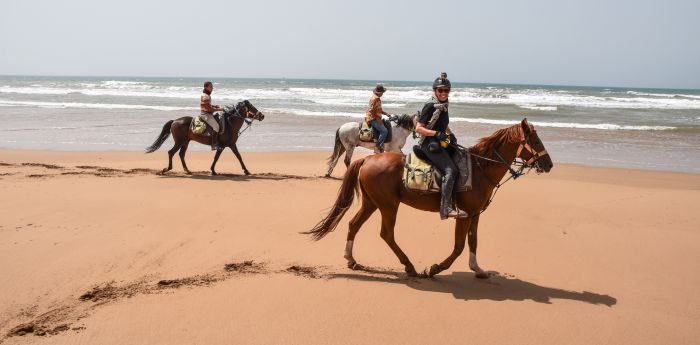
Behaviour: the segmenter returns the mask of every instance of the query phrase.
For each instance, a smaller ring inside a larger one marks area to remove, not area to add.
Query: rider
[[[382,84],[377,84],[373,92],[373,95],[370,99],[366,113],[366,122],[375,130],[380,134],[376,142],[377,152],[381,153],[384,152],[383,147],[384,142],[388,134],[388,132],[381,115],[390,115],[382,109],[381,98],[386,89]]]
[[[454,162],[444,147],[447,142],[456,144],[456,138],[449,127],[448,100],[451,84],[447,78],[447,74],[443,72],[433,83],[433,94],[423,107],[415,131],[422,136],[420,147],[429,159],[443,174],[441,190],[441,197],[440,216],[443,220],[449,217],[456,218],[462,218],[468,215],[463,211],[452,208],[452,200],[453,192],[459,172]]]
[[[212,142],[211,146],[212,150],[217,150],[220,148],[218,143],[218,139],[220,128],[219,124],[214,117],[213,113],[219,111],[224,111],[224,109],[216,105],[211,105],[211,94],[213,90],[213,86],[212,82],[208,81],[204,83],[203,93],[200,99],[200,112],[201,110],[200,118],[208,124],[212,129]]]

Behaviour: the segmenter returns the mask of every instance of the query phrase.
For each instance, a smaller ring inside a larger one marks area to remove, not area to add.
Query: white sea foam
[[[521,108],[532,110],[549,111],[556,111],[558,107],[554,106],[538,106],[536,105],[532,106],[524,105],[520,105]]]
[[[671,130],[676,129],[676,127],[664,126],[637,126],[629,125],[607,124],[608,123],[598,124],[570,123],[564,122],[551,122],[529,121],[531,123],[536,126],[546,127],[563,128],[588,129],[609,130],[640,130],[644,131],[655,130]],[[451,117],[449,121],[460,122],[464,122],[488,124],[501,125],[512,125],[518,123],[518,121],[475,118],[471,118]]]
[[[160,106],[143,105],[121,104],[88,103],[68,102],[47,102],[25,101],[14,101],[0,100],[0,106],[19,106],[49,108],[71,108],[94,109],[124,109],[147,110],[173,111],[178,110],[197,110],[200,108],[190,107]]]
[[[560,90],[497,88],[454,88],[449,101],[455,103],[485,105],[512,105],[529,109],[552,111],[557,107],[609,108],[614,109],[700,109],[700,96],[688,94],[656,94],[633,91],[626,93],[608,93],[601,96],[586,95],[575,91]],[[129,81],[104,81],[96,87],[87,87],[87,85],[69,84],[73,86],[48,85],[26,86],[0,86],[0,93],[9,93],[39,95],[65,95],[74,93],[90,96],[136,97],[151,97],[189,99],[196,100],[200,93],[199,87],[179,86],[168,86],[162,87],[141,82]],[[333,106],[365,106],[371,93],[367,89],[306,87],[248,88],[244,89],[226,88],[217,88],[214,98],[220,100],[237,100],[248,99],[269,100],[304,101]],[[418,87],[396,87],[390,89],[383,99],[387,106],[398,106],[409,103],[420,103],[428,99],[432,93],[430,89]]]
[[[270,108],[266,109],[266,113],[271,113],[288,114],[302,116],[310,116],[333,117],[347,117],[364,118],[364,113],[339,112],[327,111],[314,111],[302,109],[288,108]]]

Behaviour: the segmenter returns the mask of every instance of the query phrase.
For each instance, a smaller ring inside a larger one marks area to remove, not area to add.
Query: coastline
[[[468,269],[466,252],[447,270],[433,279],[410,279],[379,235],[379,215],[373,215],[358,235],[354,256],[372,271],[347,270],[342,254],[349,219],[358,208],[357,201],[335,231],[318,243],[299,233],[316,223],[335,198],[345,166],[338,166],[332,179],[322,178],[326,152],[242,153],[252,176],[244,176],[230,151],[221,156],[217,177],[208,176],[212,153],[195,151],[187,155],[194,176],[184,175],[176,157],[173,171],[164,177],[154,174],[168,163],[164,150],[153,154],[131,152],[63,152],[0,150],[0,263],[0,276],[7,278],[0,288],[0,337],[6,344],[133,343],[159,344],[197,342],[212,344],[245,343],[463,343],[465,338],[480,343],[616,343],[621,344],[694,343],[700,334],[696,326],[700,308],[700,236],[697,206],[700,201],[700,175],[556,164],[551,174],[530,175],[505,186],[480,221],[478,259],[484,269],[495,271],[490,279],[478,281]],[[453,247],[453,222],[402,205],[397,225],[397,240],[419,270],[443,259]],[[37,330],[51,331],[42,337],[31,333],[2,338],[20,324],[33,324]]]

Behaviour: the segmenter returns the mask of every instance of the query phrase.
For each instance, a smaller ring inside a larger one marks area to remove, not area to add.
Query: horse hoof
[[[348,266],[351,270],[363,270],[366,268],[362,265],[357,263],[349,263]]]
[[[218,173],[212,170],[211,173],[212,176],[217,176],[218,174]]]
[[[475,277],[479,279],[485,279],[489,278],[489,274],[487,272],[483,271],[477,271],[479,272],[475,272]]]
[[[428,276],[428,277],[432,277],[439,273],[440,272],[440,268],[439,265],[435,264],[433,264],[428,270],[426,267],[426,269]]]
[[[192,172],[188,170],[187,170],[184,172],[188,175],[192,175]]]
[[[167,168],[165,168],[161,170],[160,174],[164,174],[169,171],[171,170]]]
[[[252,174],[250,172],[246,170],[245,172],[244,170],[244,174],[245,176],[249,176]]]
[[[415,269],[416,268],[411,267],[410,268],[406,268],[406,272],[409,277],[417,277],[419,276]]]

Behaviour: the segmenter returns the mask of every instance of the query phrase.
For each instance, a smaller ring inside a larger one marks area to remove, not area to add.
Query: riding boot
[[[441,193],[441,197],[440,216],[442,220],[449,218],[463,218],[467,217],[467,213],[463,211],[453,209],[452,205],[452,201],[453,191],[455,179],[454,173],[450,170],[448,170],[443,177],[442,184]]]

